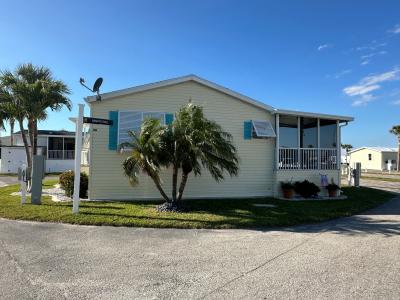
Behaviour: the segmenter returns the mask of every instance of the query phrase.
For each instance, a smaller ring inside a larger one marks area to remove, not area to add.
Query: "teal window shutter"
[[[244,121],[244,139],[246,140],[250,140],[252,137],[252,121]]]
[[[109,150],[117,150],[118,146],[118,111],[109,111],[109,119],[113,121],[113,125],[110,125],[109,128],[109,147],[108,145]]]
[[[168,125],[172,124],[174,117],[174,115],[169,113],[166,113],[165,116],[165,121],[166,125]]]

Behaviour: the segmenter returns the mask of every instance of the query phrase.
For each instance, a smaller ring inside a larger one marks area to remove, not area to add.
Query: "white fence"
[[[48,159],[51,160],[65,160],[74,159],[75,150],[48,150]]]
[[[337,149],[333,148],[279,148],[279,169],[304,169],[302,170],[319,169],[330,170],[338,168]]]

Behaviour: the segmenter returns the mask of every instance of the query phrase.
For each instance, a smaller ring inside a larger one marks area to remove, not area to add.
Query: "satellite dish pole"
[[[101,84],[102,86],[103,78],[101,77],[97,78],[94,84],[92,89],[85,85],[85,81],[84,78],[81,77],[79,81],[82,86],[83,86],[87,89],[91,91],[92,93],[96,93],[97,95],[96,99],[97,101],[101,101],[100,88]]]

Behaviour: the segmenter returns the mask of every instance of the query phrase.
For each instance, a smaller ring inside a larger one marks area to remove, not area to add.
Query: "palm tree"
[[[189,175],[193,172],[195,176],[201,175],[202,168],[206,168],[217,182],[224,179],[224,171],[233,176],[238,175],[238,164],[239,160],[230,134],[226,132],[216,123],[205,118],[201,107],[189,103],[179,110],[173,123],[167,126],[161,126],[159,120],[150,119],[143,123],[140,134],[129,132],[133,142],[120,144],[121,149],[128,149],[132,152],[123,163],[124,172],[129,178],[131,185],[138,184],[139,171],[142,171],[152,178],[156,186],[167,203],[161,209],[175,210],[182,199]],[[172,166],[172,195],[171,199],[167,196],[162,187],[162,182],[160,176],[160,168]],[[181,181],[178,189],[178,178],[179,170],[182,170]]]
[[[152,179],[163,198],[168,202],[170,201],[162,187],[162,182],[160,176],[160,170],[161,164],[158,158],[160,151],[160,139],[164,131],[164,127],[160,125],[160,120],[150,119],[142,123],[140,135],[133,131],[128,132],[131,138],[131,142],[121,143],[120,148],[122,151],[126,150],[130,151],[130,155],[123,161],[123,169],[126,176],[127,175],[132,186],[136,186],[139,182],[139,174],[141,171],[148,175]]]
[[[182,169],[181,180],[176,198],[177,203],[181,200],[190,174],[193,172],[195,176],[201,175],[202,168],[207,169],[213,178],[218,182],[224,179],[224,174],[225,170],[230,176],[237,176],[239,169],[238,165],[239,161],[236,149],[232,141],[232,135],[224,131],[216,122],[206,119],[203,112],[203,108],[189,103],[181,108],[177,114],[173,125],[175,145],[174,154],[178,163],[178,167]]]
[[[70,110],[72,106],[70,101],[67,96],[70,92],[66,84],[61,81],[54,79],[51,72],[48,68],[40,66],[35,66],[30,63],[18,66],[15,73],[22,83],[21,88],[19,92],[24,100],[23,103],[27,115],[29,135],[31,147],[32,156],[37,154],[37,148],[38,122],[47,119],[47,109],[58,111],[65,106]]]
[[[397,171],[400,171],[400,125],[395,125],[388,131],[393,134],[397,137],[398,145],[397,163]]]
[[[13,132],[14,122],[17,121],[19,125],[25,149],[27,160],[27,164],[30,168],[32,164],[29,147],[24,126],[24,119],[26,118],[26,114],[24,110],[22,105],[22,101],[18,93],[19,87],[20,85],[16,82],[14,77],[12,73],[6,71],[1,73],[0,78],[0,110],[2,114],[3,118],[2,120],[8,120],[10,124],[11,133],[11,137],[13,136]],[[13,142],[13,138],[11,141]]]

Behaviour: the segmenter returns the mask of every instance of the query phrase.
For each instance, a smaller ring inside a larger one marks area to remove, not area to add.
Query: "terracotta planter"
[[[329,197],[337,197],[338,191],[339,190],[328,190]]]
[[[294,197],[294,190],[292,189],[282,189],[284,199],[285,198],[290,199]]]

